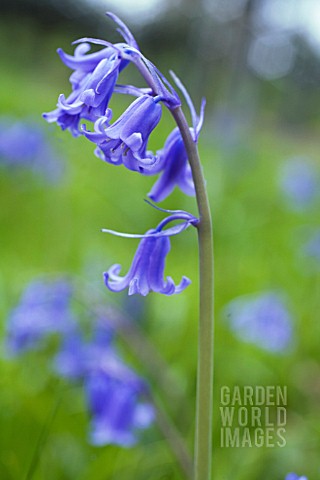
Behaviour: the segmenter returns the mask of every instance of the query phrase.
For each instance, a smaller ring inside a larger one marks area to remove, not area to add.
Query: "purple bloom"
[[[103,117],[98,120],[95,125],[95,132],[84,131],[85,136],[91,141],[97,144],[98,148],[96,152],[97,156],[110,163],[116,165],[124,164],[126,168],[136,171],[144,171],[144,169],[149,169],[156,163],[157,159],[151,153],[146,150],[149,137],[151,133],[158,123],[161,117],[161,106],[158,99],[148,95],[143,95],[135,100],[113,125],[109,125],[109,116]]]
[[[120,136],[114,137],[118,123],[110,127],[110,137],[105,137],[102,132],[107,125],[110,115],[107,111],[110,98],[114,92],[137,95],[138,96],[149,93],[172,106],[180,105],[180,99],[169,83],[150,61],[143,56],[132,34],[123,22],[115,15],[108,13],[107,15],[119,25],[118,29],[126,43],[120,43],[112,44],[103,40],[88,38],[81,39],[74,43],[80,43],[75,50],[74,56],[66,54],[61,49],[57,50],[63,62],[74,71],[70,77],[72,92],[67,99],[62,93],[59,97],[56,109],[43,115],[48,122],[55,122],[64,130],[68,128],[75,137],[84,132],[79,130],[79,123],[82,118],[93,122],[100,121],[95,127],[96,132],[103,135],[98,136],[100,147],[106,160],[116,164],[121,156],[115,141],[105,149],[100,144],[109,139],[118,140]],[[154,88],[146,89],[123,85],[115,85],[119,74],[130,62],[134,63],[138,69]],[[139,131],[134,130],[135,136],[130,139],[129,149],[141,158],[141,155],[145,155],[144,159],[146,164],[150,163],[150,155],[146,153],[143,147],[144,139],[139,138]],[[122,162],[132,170],[137,169],[134,160],[127,159]],[[100,52],[88,53],[90,49],[90,43],[102,46]],[[146,117],[153,116],[152,109],[142,110]],[[152,122],[151,117],[145,129],[140,133],[145,133]],[[86,136],[94,142],[93,138],[87,131]],[[159,122],[160,117],[155,121],[155,125]],[[103,121],[103,130],[99,130]],[[159,111],[161,107],[154,109]],[[122,123],[118,126],[122,129]],[[127,121],[126,115],[123,120]]]
[[[91,419],[90,440],[92,444],[97,445],[115,444],[127,447],[133,445],[136,440],[136,430],[149,427],[154,418],[154,410],[150,403],[141,401],[141,397],[147,393],[147,387],[141,379],[121,361],[112,344],[112,334],[105,323],[99,323],[92,340],[85,343],[79,334],[70,335],[65,341],[55,360],[55,370],[61,375],[72,380],[83,380]]]
[[[275,352],[279,352],[287,348],[290,343],[292,336],[292,320],[280,297],[276,293],[268,292],[260,295],[239,297],[228,304],[225,309],[225,313],[228,319],[230,327],[240,339],[247,342],[254,343],[264,349]]]
[[[65,334],[73,331],[75,324],[74,318],[70,309],[70,304],[72,289],[69,283],[63,280],[49,282],[41,281],[32,282],[27,288],[23,294],[19,305],[10,314],[7,325],[6,340],[8,351],[13,354],[19,354],[27,350],[37,347],[42,340],[50,334],[56,333]]]
[[[120,234],[110,230],[103,230],[103,231],[121,236],[135,238],[142,238],[129,271],[124,277],[119,276],[121,266],[117,264],[110,267],[108,271],[104,273],[104,280],[106,285],[111,291],[118,292],[128,288],[128,295],[137,294],[145,296],[151,291],[153,291],[168,295],[176,294],[182,292],[191,282],[187,277],[183,276],[179,285],[176,285],[171,277],[163,278],[166,257],[170,250],[170,245],[169,236],[176,235],[185,229],[191,224],[196,225],[197,219],[189,213],[180,211],[168,217],[160,223],[156,229],[149,230],[143,235]],[[183,223],[165,230],[162,230],[168,223],[176,220],[182,220]]]
[[[42,128],[38,125],[28,120],[20,121],[9,118],[2,118],[0,121],[0,164],[7,168],[18,170],[27,168],[46,177],[48,181],[56,180],[61,175],[62,169],[61,163],[45,136]]]
[[[150,171],[151,174],[163,171],[157,181],[148,195],[154,202],[159,202],[168,197],[176,186],[177,186],[186,194],[191,196],[195,194],[193,179],[190,165],[188,161],[188,157],[181,134],[178,128],[175,128],[168,137],[162,150],[158,152],[159,161],[158,166]],[[195,143],[197,143],[199,134],[202,126],[204,114],[205,100],[202,101],[200,116],[198,117],[190,97],[187,91],[178,78],[172,74],[176,83],[182,91],[185,97],[190,109],[193,127],[190,130]]]
[[[55,122],[64,130],[68,128],[75,137],[83,132],[79,132],[79,123],[80,119],[95,121],[102,116],[105,116],[109,101],[114,90],[117,78],[121,70],[127,65],[130,58],[128,52],[132,51],[139,52],[138,46],[133,36],[127,27],[114,15],[108,14],[120,26],[119,30],[123,37],[127,43],[118,43],[113,45],[102,40],[89,38],[81,39],[74,43],[80,43],[75,50],[74,56],[66,54],[62,49],[58,49],[58,53],[65,64],[74,71],[70,77],[70,81],[72,86],[72,92],[67,99],[62,93],[59,97],[57,107],[54,111],[43,114],[44,118],[50,123]],[[88,53],[90,49],[90,43],[100,45],[104,47],[99,51],[92,53]]]
[[[159,158],[159,165],[163,171],[160,177],[156,182],[148,195],[153,201],[158,202],[162,201],[170,195],[176,185],[186,194],[191,196],[195,194],[194,186],[193,182],[191,169],[189,164],[186,150],[179,129],[175,128],[167,138],[163,151],[158,152]],[[151,170],[150,173],[156,173]]]
[[[69,129],[74,136],[79,136],[79,123],[80,119],[85,119],[94,121],[100,117],[105,115],[119,72],[121,60],[116,49],[109,47],[104,49],[99,52],[87,55],[83,55],[91,47],[85,43],[80,45],[76,48],[74,57],[68,56],[61,50],[58,50],[63,61],[69,66],[76,69],[70,78],[73,90],[67,99],[61,94],[58,100],[57,109],[49,113],[45,113],[43,116],[49,123],[56,122],[63,130]]]
[[[300,476],[295,473],[291,472],[286,475],[285,480],[308,480],[307,477],[303,476]]]
[[[289,160],[284,164],[280,173],[280,186],[290,206],[295,209],[303,209],[312,204],[318,194],[319,188],[319,175],[314,165],[304,158],[294,158]]]

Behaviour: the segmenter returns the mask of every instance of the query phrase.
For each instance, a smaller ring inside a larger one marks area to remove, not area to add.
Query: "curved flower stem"
[[[211,480],[212,432],[212,410],[213,372],[213,330],[214,326],[213,315],[213,237],[210,207],[203,174],[198,152],[197,146],[192,137],[185,117],[180,107],[175,107],[171,112],[180,130],[184,142],[192,172],[196,193],[196,197],[199,213],[199,222],[196,226],[198,232],[199,254],[199,271],[200,283],[198,357],[197,382],[196,411],[195,451],[194,480]]]
[[[196,411],[195,450],[194,480],[211,480],[212,432],[212,403],[213,381],[213,331],[214,327],[213,310],[213,237],[210,207],[197,146],[193,139],[181,106],[171,107],[166,104],[174,118],[182,136],[191,168],[194,183],[199,214],[199,222],[195,225],[198,231],[199,255],[199,276],[200,280],[198,357],[197,380]],[[155,94],[160,95],[159,80],[153,76],[144,62],[140,61],[136,65],[141,74]]]

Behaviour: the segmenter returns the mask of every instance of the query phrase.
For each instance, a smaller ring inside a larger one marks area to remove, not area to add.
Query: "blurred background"
[[[184,478],[162,433],[155,426],[143,433],[139,442],[131,450],[112,445],[93,447],[87,439],[89,417],[81,386],[67,388],[51,421],[51,413],[62,388],[50,365],[56,342],[20,356],[9,356],[5,348],[10,312],[17,306],[27,285],[39,278],[68,276],[74,284],[76,303],[112,305],[126,312],[148,341],[166,367],[176,390],[174,400],[148,368],[148,361],[137,358],[127,341],[115,340],[127,363],[148,381],[192,450],[197,346],[197,249],[195,233],[188,231],[173,240],[166,271],[178,282],[182,274],[192,278],[192,285],[181,295],[170,297],[153,294],[141,300],[120,294],[110,295],[103,286],[102,273],[114,263],[121,263],[126,272],[138,243],[134,240],[114,238],[100,232],[101,228],[140,233],[156,225],[163,215],[142,202],[155,180],[118,168],[114,168],[95,158],[93,145],[84,138],[76,138],[41,119],[42,113],[54,110],[59,93],[70,94],[69,72],[56,53],[58,46],[71,55],[75,39],[93,36],[115,42],[121,41],[112,22],[103,15],[108,9],[121,17],[133,32],[142,51],[166,76],[170,68],[183,80],[198,110],[202,96],[207,98],[206,115],[199,146],[212,207],[215,236],[216,296],[214,451],[213,461],[216,477],[225,480],[281,480],[291,470],[314,480],[320,479],[320,358],[319,347],[320,275],[320,193],[319,116],[320,94],[320,4],[314,0],[2,0],[0,26],[1,75],[0,80],[0,166],[1,228],[0,310],[3,345],[0,366],[0,478],[4,480],[34,480],[180,479]],[[285,448],[220,448],[220,386],[286,385],[288,389],[286,444]],[[177,191],[160,206],[196,212],[194,200]],[[174,125],[166,113],[149,145],[153,150],[160,149]],[[127,104],[121,97],[111,101],[116,117]],[[133,83],[134,69],[125,73],[125,81]],[[269,298],[257,308],[257,299],[264,299]],[[80,323],[84,313],[76,309]]]

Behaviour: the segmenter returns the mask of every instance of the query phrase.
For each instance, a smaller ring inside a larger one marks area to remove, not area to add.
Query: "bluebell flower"
[[[158,158],[158,165],[149,172],[153,174],[161,171],[161,175],[150,191],[148,195],[154,202],[159,202],[168,197],[177,185],[186,195],[191,196],[195,194],[193,179],[190,165],[188,161],[188,157],[181,134],[177,126],[169,135],[165,143],[163,150],[157,152]],[[187,91],[178,78],[172,73],[176,83],[182,91],[189,106],[192,120],[192,126],[190,129],[191,134],[195,143],[197,143],[199,134],[203,123],[205,102],[204,99],[202,102],[200,116],[198,117],[191,99]]]
[[[12,310],[9,316],[6,329],[6,343],[9,354],[19,354],[27,350],[38,347],[47,336],[54,333],[67,334],[74,330],[75,326],[75,322],[70,305],[72,290],[70,283],[64,280],[58,280],[54,281],[36,281],[31,283],[24,292],[18,306]]]
[[[10,170],[19,171],[27,169],[42,176],[48,181],[55,181],[60,178],[62,171],[62,164],[52,146],[47,139],[42,128],[37,124],[27,119],[21,120],[4,117],[0,119],[0,165]]]
[[[188,156],[179,129],[175,128],[168,137],[162,151],[158,152],[158,162],[160,171],[163,170],[159,178],[153,186],[151,190],[148,194],[149,198],[158,203],[168,197],[177,185],[182,191],[182,192],[190,196],[194,195],[195,192],[190,164],[188,162]],[[150,173],[157,173],[158,169],[156,170],[150,170]]]
[[[78,136],[82,132],[79,132],[79,125],[80,119],[84,119],[94,121],[100,117],[105,115],[119,72],[121,60],[116,50],[111,47],[102,50],[99,54],[83,55],[83,52],[89,47],[88,44],[80,44],[75,51],[74,62],[71,62],[69,57],[60,50],[61,58],[69,65],[75,64],[78,68],[70,78],[73,90],[67,99],[62,93],[59,97],[57,107],[54,111],[42,115],[49,123],[56,122],[63,130],[69,129],[74,136]],[[87,71],[87,68],[94,66],[93,71]],[[100,60],[96,65],[95,62],[98,58]],[[85,57],[95,57],[90,59]]]
[[[159,102],[159,98],[148,95],[143,95],[134,101],[113,125],[109,125],[110,116],[102,117],[95,123],[95,132],[89,132],[84,129],[84,134],[88,139],[97,144],[98,148],[96,152],[98,156],[109,163],[115,165],[119,165],[123,164],[128,169],[142,172],[152,167],[157,162],[157,158],[147,151],[147,144],[150,134],[159,122],[161,117],[161,106]]]
[[[75,137],[81,134],[79,130],[79,120],[85,119],[93,122],[105,114],[119,74],[128,63],[128,50],[139,52],[138,46],[132,34],[123,22],[114,15],[108,14],[119,26],[119,30],[127,43],[120,43],[112,44],[102,40],[91,38],[81,39],[73,43],[78,43],[73,56],[65,53],[62,49],[58,49],[58,54],[63,62],[74,71],[69,78],[72,86],[72,92],[67,99],[62,93],[59,97],[57,107],[54,111],[42,115],[50,123],[55,122],[64,130],[68,128]],[[89,53],[92,43],[104,47],[97,52]]]
[[[169,83],[150,61],[143,56],[132,34],[124,23],[115,15],[108,13],[107,15],[119,25],[118,29],[126,43],[111,43],[100,39],[88,38],[81,39],[73,43],[79,43],[75,50],[74,56],[66,54],[59,48],[58,52],[63,62],[74,71],[70,77],[72,92],[67,99],[62,93],[58,98],[57,108],[51,112],[43,114],[44,118],[49,122],[55,122],[64,130],[68,128],[75,137],[84,132],[79,129],[79,123],[81,119],[88,120],[94,122],[102,118],[104,126],[106,126],[105,120],[110,116],[107,112],[108,105],[113,92],[116,92],[139,96],[147,92],[160,99],[167,104],[174,106],[180,105],[180,99]],[[138,69],[151,83],[153,88],[138,88],[122,85],[116,85],[119,74],[130,62],[134,63]],[[103,47],[99,52],[88,53],[91,44],[99,45]],[[110,155],[102,149],[108,160]],[[111,149],[117,149],[113,145]]]
[[[287,200],[290,207],[298,210],[304,209],[311,205],[314,201],[319,193],[319,188],[320,184],[319,179],[319,174],[314,165],[307,159],[296,157],[285,162],[280,172],[280,186],[284,195]]]
[[[141,399],[147,394],[147,387],[144,381],[122,362],[112,343],[112,334],[105,323],[100,322],[91,340],[85,342],[78,332],[67,337],[55,359],[55,370],[61,375],[69,379],[83,382],[91,419],[90,442],[95,445],[117,444],[126,447],[133,445],[136,441],[136,431],[149,427],[154,418],[154,409],[150,403]]]
[[[225,307],[224,311],[231,329],[241,340],[255,344],[264,349],[274,352],[280,352],[288,347],[292,339],[292,320],[290,315],[282,300],[277,293],[267,292],[259,295],[247,296],[240,297],[233,300]]]
[[[286,475],[285,480],[308,480],[307,477],[303,476],[299,476],[298,474],[291,472]]]
[[[106,285],[111,291],[118,292],[128,288],[128,295],[137,294],[145,296],[151,291],[169,295],[176,294],[182,292],[191,282],[187,277],[183,276],[180,284],[176,285],[171,277],[164,278],[164,272],[166,257],[170,250],[170,244],[169,237],[178,234],[192,224],[195,226],[198,220],[188,212],[179,211],[168,217],[159,224],[156,229],[149,230],[144,235],[124,234],[104,229],[105,232],[121,236],[133,238],[142,238],[135,255],[131,266],[127,274],[123,278],[119,275],[122,265],[116,264],[110,267],[108,271],[104,273],[104,280]],[[162,230],[167,224],[176,220],[182,220],[181,224]]]

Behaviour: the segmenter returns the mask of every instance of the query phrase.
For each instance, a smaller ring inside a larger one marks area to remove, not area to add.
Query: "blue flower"
[[[146,150],[149,137],[151,133],[158,123],[161,117],[161,106],[159,103],[159,99],[148,95],[142,95],[133,102],[114,124],[109,126],[110,116],[103,117],[98,120],[95,125],[95,132],[89,132],[84,129],[84,134],[88,139],[97,144],[98,148],[96,154],[101,158],[109,163],[116,165],[124,164],[127,169],[143,172],[146,169],[150,169],[157,161],[156,157]]]
[[[106,232],[121,236],[135,238],[142,238],[129,271],[124,277],[119,276],[121,266],[117,264],[110,267],[108,271],[104,273],[104,280],[106,285],[111,291],[118,292],[128,288],[128,295],[137,294],[145,296],[151,291],[153,291],[167,295],[177,294],[183,291],[191,282],[187,277],[183,276],[180,284],[176,285],[171,277],[163,278],[166,257],[170,250],[170,244],[169,237],[178,234],[192,224],[195,226],[198,220],[189,213],[180,211],[168,217],[160,223],[156,229],[152,229],[148,231],[143,235],[120,234],[110,230],[102,230]],[[182,220],[182,223],[173,227],[163,230],[164,226],[175,220]]]
[[[292,320],[284,304],[281,299],[277,294],[271,292],[267,292],[259,295],[240,297],[230,302],[225,308],[224,312],[228,320],[230,327],[241,340],[255,344],[264,349],[274,352],[280,352],[289,346],[292,338]]]
[[[50,123],[55,122],[64,130],[69,129],[74,137],[84,132],[79,129],[79,123],[82,118],[93,122],[100,121],[94,128],[102,133],[99,129],[102,121],[104,127],[109,124],[105,121],[111,116],[107,111],[111,95],[116,92],[139,96],[145,93],[150,93],[172,107],[180,105],[180,99],[170,84],[151,62],[143,56],[132,34],[123,22],[115,15],[108,13],[107,15],[119,25],[118,29],[126,43],[119,43],[113,44],[103,40],[91,38],[81,39],[73,43],[80,43],[75,50],[74,56],[66,54],[59,48],[58,52],[63,62],[74,71],[70,77],[72,92],[67,99],[62,93],[58,98],[57,108],[51,112],[43,114],[44,118]],[[127,66],[129,62],[133,62],[152,88],[139,88],[123,85],[116,85],[119,73]],[[101,149],[107,160],[117,164],[116,158],[120,155],[112,155],[117,148],[115,143],[106,152],[102,146]],[[140,155],[147,155],[142,146],[140,151],[140,139],[132,137],[132,151]],[[102,46],[100,52],[88,53],[90,49],[90,43]],[[145,164],[150,163],[150,154],[145,157]],[[146,125],[152,124],[151,119],[150,122],[145,121]],[[107,139],[102,136],[100,143]],[[135,170],[132,166],[127,168]],[[111,135],[114,130],[112,125]],[[132,163],[129,158],[127,163]],[[113,136],[110,140],[116,140]],[[159,122],[159,117],[155,124]]]
[[[168,137],[165,143],[163,150],[156,152],[159,158],[158,165],[155,169],[150,170],[151,174],[162,171],[161,175],[152,188],[148,195],[154,202],[160,202],[170,195],[176,185],[186,194],[191,196],[195,194],[193,179],[190,165],[188,161],[188,157],[181,134],[178,128],[175,128]],[[202,102],[200,116],[198,117],[191,99],[186,89],[177,77],[171,72],[176,83],[183,93],[189,106],[193,125],[190,129],[191,134],[195,143],[197,143],[199,134],[203,123],[205,102],[204,99]]]
[[[291,208],[299,210],[306,208],[312,204],[319,192],[319,175],[314,165],[306,159],[297,157],[289,160],[284,164],[280,172],[280,186]]]
[[[67,99],[62,93],[59,97],[57,107],[54,111],[42,115],[49,123],[56,122],[63,130],[69,129],[74,136],[78,136],[82,132],[79,132],[79,123],[80,119],[84,119],[94,121],[105,115],[119,72],[121,60],[116,49],[111,47],[106,48],[97,53],[89,55],[83,55],[90,47],[85,43],[78,46],[75,51],[75,55],[73,60],[63,52],[59,50],[61,57],[65,62],[69,66],[73,65],[77,68],[74,73],[70,78],[73,90]]]
[[[187,154],[182,137],[178,128],[175,128],[168,137],[162,151],[158,152],[159,160],[159,165],[163,172],[152,188],[148,195],[154,202],[159,202],[168,197],[176,186],[177,186],[186,194],[191,196],[195,194],[194,186],[193,182],[191,169],[188,160]],[[158,173],[155,171],[151,170],[150,173]]]
[[[65,334],[69,333],[75,329],[75,321],[70,306],[72,291],[71,285],[67,281],[61,280],[56,281],[36,281],[31,283],[27,288],[23,294],[20,303],[10,314],[7,325],[6,338],[7,350],[12,354],[19,354],[27,350],[38,347],[42,340],[50,334],[56,333]]]
[[[132,34],[123,22],[113,14],[107,14],[118,24],[120,32],[127,43],[120,43],[112,44],[102,40],[91,38],[81,39],[73,43],[79,43],[74,52],[74,56],[66,54],[62,49],[58,49],[58,54],[63,62],[74,71],[70,77],[72,92],[67,99],[62,93],[59,97],[57,107],[54,111],[42,115],[50,123],[55,122],[64,130],[68,128],[75,137],[81,134],[79,130],[79,119],[85,119],[93,122],[105,114],[119,74],[126,66],[131,59],[130,52],[139,53],[139,48]],[[102,50],[92,53],[88,53],[91,47],[89,43],[103,46]]]
[[[128,447],[135,443],[137,430],[149,427],[154,418],[154,409],[149,401],[142,401],[143,397],[147,395],[148,390],[145,382],[123,363],[117,353],[112,343],[112,334],[105,322],[99,322],[95,330],[93,337],[90,341],[84,341],[79,332],[68,336],[55,359],[55,370],[61,375],[69,379],[83,382],[91,420],[90,442],[95,445],[115,444]]]
[[[286,475],[285,480],[308,480],[307,477],[303,476],[299,476],[298,474],[291,472]]]

